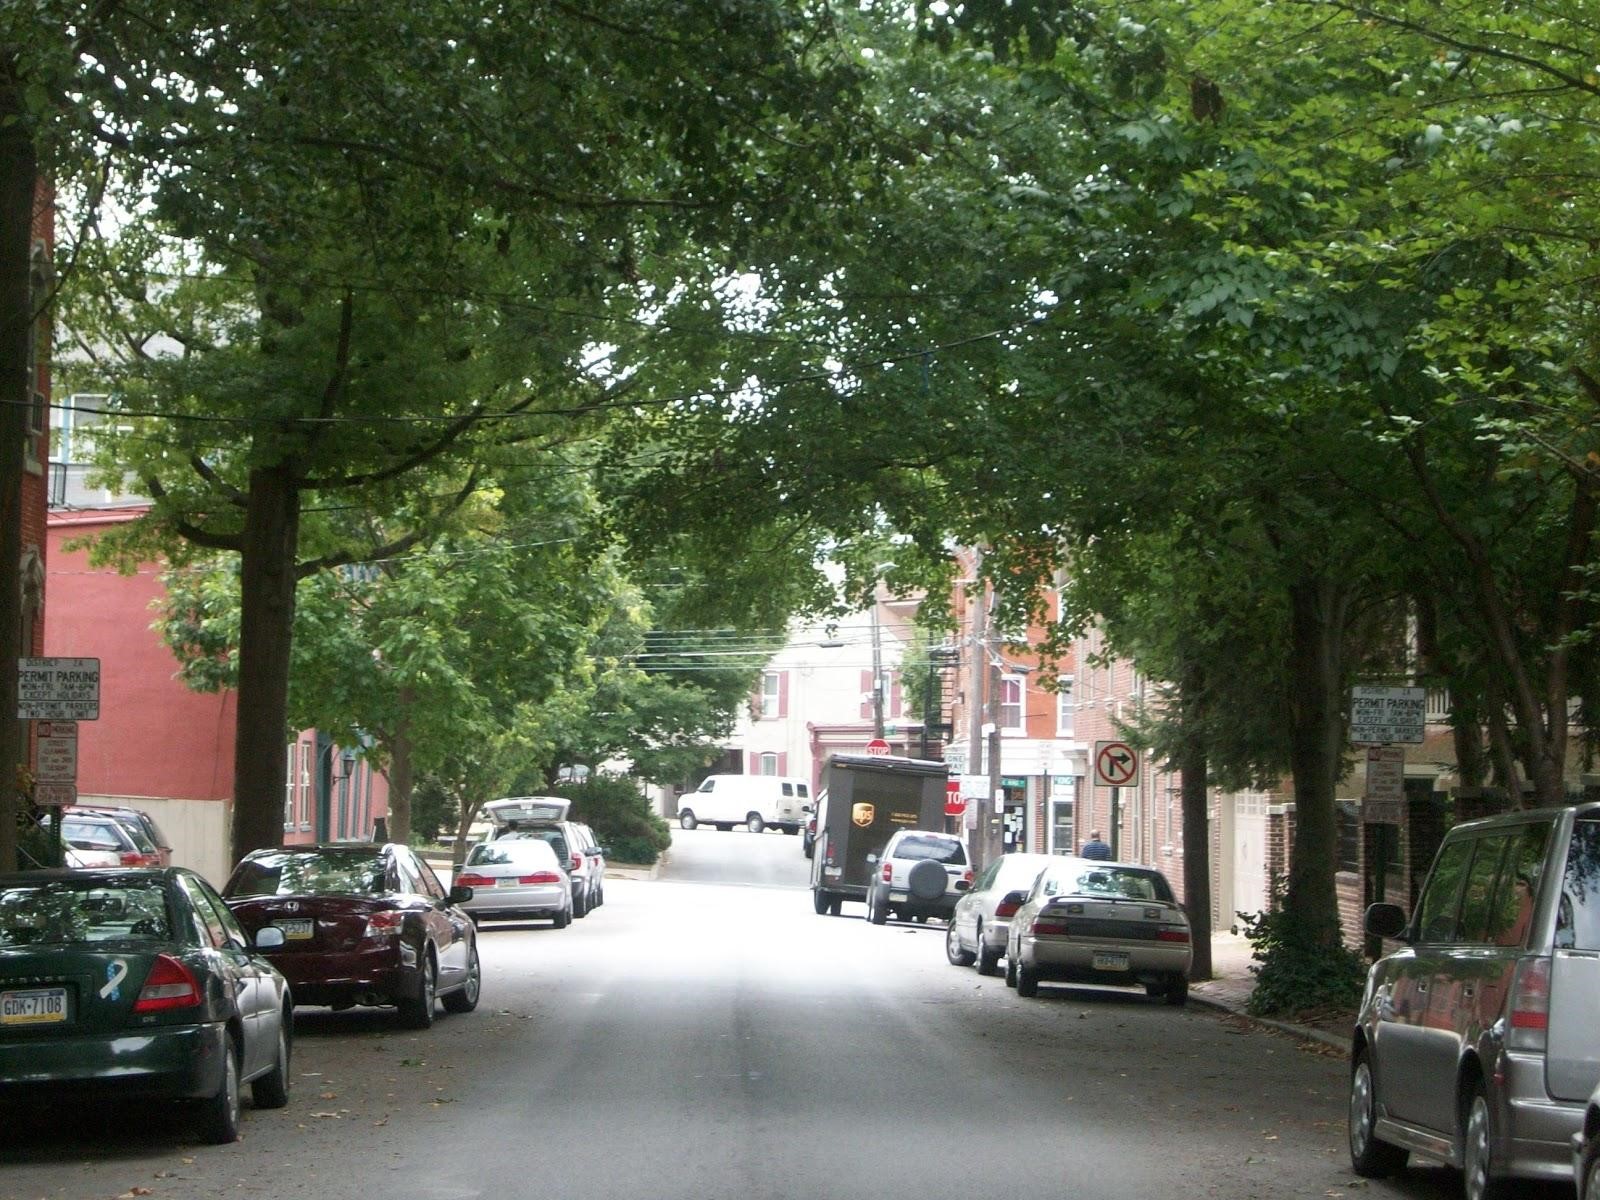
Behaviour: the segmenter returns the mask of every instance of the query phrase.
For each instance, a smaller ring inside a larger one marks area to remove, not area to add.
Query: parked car
[[[473,895],[460,906],[477,922],[489,918],[527,918],[550,919],[557,930],[568,926],[573,916],[572,881],[548,841],[535,837],[510,837],[475,845],[469,853],[455,883],[472,889]]]
[[[69,807],[65,810],[68,815],[80,813],[112,817],[128,830],[146,853],[153,852],[158,856],[159,862],[149,865],[172,866],[172,845],[159,826],[150,814],[141,809],[123,806],[77,804]]]
[[[481,972],[474,924],[459,904],[472,898],[472,889],[458,885],[446,891],[430,867],[404,845],[340,844],[268,848],[250,853],[237,865],[221,894],[247,930],[280,929],[285,941],[267,952],[275,965],[289,979],[296,1003],[346,1008],[356,1005],[393,1005],[408,1026],[427,1029],[434,1021],[436,999],[451,1013],[466,1013],[478,1006]]]
[[[288,1102],[293,1007],[288,983],[264,955],[283,945],[281,930],[262,929],[253,944],[209,883],[186,869],[33,870],[0,876],[0,1072],[6,1101],[36,1107],[83,1095],[120,1100],[189,1102],[200,1137],[213,1144],[235,1141],[239,1133],[241,1085],[250,1084],[256,1108],[280,1107]]]
[[[818,817],[826,797],[826,790],[818,791],[815,804],[805,806],[806,817],[802,830],[802,851],[805,858],[811,860],[814,856],[818,825]]]
[[[1572,1137],[1572,1161],[1577,1200],[1600,1200],[1600,1087],[1597,1088],[1585,1106],[1581,1131]]]
[[[1585,1108],[1600,1081],[1600,900],[1600,803],[1522,811],[1456,826],[1445,835],[1410,918],[1396,904],[1373,904],[1365,913],[1368,933],[1403,943],[1371,967],[1352,1040],[1348,1144],[1357,1173],[1374,1178],[1394,1173],[1415,1153],[1461,1168],[1469,1200],[1494,1198],[1516,1179],[1563,1181],[1573,1178],[1572,1137],[1583,1130]]]
[[[1008,934],[1006,982],[1023,997],[1036,996],[1040,982],[1055,981],[1144,987],[1148,995],[1178,1006],[1186,1002],[1192,951],[1190,924],[1163,873],[1147,866],[1055,855],[1052,861],[1038,876],[1024,903],[1011,918]]]
[[[891,914],[903,919],[949,918],[962,892],[971,887],[973,876],[963,841],[958,836],[927,830],[899,830],[890,837],[881,855],[867,857],[876,870],[866,893],[867,919],[874,924],[883,925]]]
[[[513,837],[537,837],[549,843],[565,866],[571,879],[574,918],[582,918],[603,902],[604,852],[594,841],[592,831],[585,825],[569,820],[570,800],[557,796],[526,796],[504,798],[486,803],[483,808],[493,827],[491,840]]]
[[[751,833],[760,833],[769,828],[777,828],[788,834],[798,833],[804,823],[805,809],[810,803],[810,784],[803,779],[771,775],[719,774],[708,776],[695,791],[679,798],[678,822],[684,830],[692,830],[704,823],[725,832],[743,824]]]
[[[1056,859],[1051,855],[1018,852],[1000,855],[979,873],[970,890],[957,901],[946,934],[946,956],[953,965],[975,965],[979,975],[998,974],[998,962],[1005,955],[1011,918],[1026,900],[1038,875]]]
[[[62,815],[62,840],[82,865],[140,867],[162,865],[160,851],[139,826],[127,824],[111,815],[67,808]],[[46,818],[45,826],[49,827],[51,818]]]

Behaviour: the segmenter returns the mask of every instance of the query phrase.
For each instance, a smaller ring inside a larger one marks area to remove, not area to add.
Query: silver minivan
[[[1349,1141],[1353,1166],[1359,1174],[1377,1178],[1401,1169],[1412,1152],[1462,1168],[1468,1200],[1494,1200],[1514,1178],[1567,1181],[1572,1176],[1571,1137],[1580,1128],[1585,1104],[1600,1075],[1600,802],[1568,807],[1526,810],[1456,826],[1445,836],[1410,919],[1393,904],[1373,904],[1366,912],[1367,933],[1404,943],[1371,967],[1352,1041]]]

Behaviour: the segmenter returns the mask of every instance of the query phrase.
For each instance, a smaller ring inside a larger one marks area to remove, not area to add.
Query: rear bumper
[[[57,1093],[83,1094],[110,1099],[196,1099],[214,1096],[222,1086],[227,1039],[225,1025],[218,1023],[153,1028],[139,1035],[27,1038],[0,1045],[0,1104],[28,1102],[31,1097]]]
[[[391,1004],[416,996],[421,986],[420,973],[412,947],[402,943],[379,946],[372,949],[331,953],[275,953],[270,956],[271,962],[288,980],[295,1005],[337,1006]]]
[[[1505,1172],[1516,1177],[1564,1182],[1573,1178],[1573,1136],[1582,1130],[1585,1103],[1550,1099],[1544,1088],[1544,1061],[1542,1056],[1525,1056],[1514,1052],[1505,1054],[1501,1064],[1505,1077],[1505,1098],[1502,1105],[1500,1160]]]
[[[911,896],[907,891],[900,889],[891,889],[886,903],[902,915],[921,916],[936,916],[948,919],[952,916],[957,902],[960,898],[960,894],[948,894],[926,900]]]
[[[1134,985],[1147,976],[1163,976],[1178,972],[1187,975],[1191,965],[1192,949],[1188,943],[1131,946],[1126,944],[1102,945],[1023,936],[1020,940],[1019,963],[1036,970],[1041,978],[1092,983]],[[1094,967],[1094,954],[1108,952],[1129,954],[1129,967],[1125,970],[1105,970]]]
[[[536,885],[517,889],[485,888],[475,889],[473,898],[461,905],[464,911],[481,918],[519,916],[553,917],[571,907],[567,891],[563,885]]]

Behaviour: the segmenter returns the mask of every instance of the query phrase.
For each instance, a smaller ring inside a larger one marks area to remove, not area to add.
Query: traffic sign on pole
[[[890,742],[882,738],[874,738],[866,744],[865,750],[868,755],[879,756],[888,756],[891,752]]]
[[[18,697],[17,718],[24,720],[96,720],[99,716],[100,684],[100,660],[96,658],[24,657],[18,660]]]
[[[1112,787],[1137,786],[1139,766],[1139,753],[1123,741],[1097,741],[1095,745],[1094,764],[1095,781],[1098,785]]]
[[[1350,739],[1355,744],[1423,743],[1426,717],[1426,689],[1418,687],[1374,687],[1358,686],[1351,689],[1351,718]]]

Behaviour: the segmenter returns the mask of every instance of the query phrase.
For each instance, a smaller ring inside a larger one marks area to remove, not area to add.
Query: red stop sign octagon
[[[891,750],[889,742],[882,738],[874,738],[867,743],[865,749],[867,754],[877,756],[886,756],[890,754]]]

